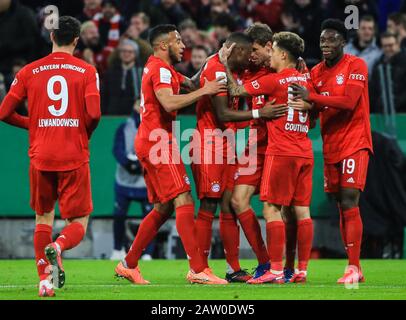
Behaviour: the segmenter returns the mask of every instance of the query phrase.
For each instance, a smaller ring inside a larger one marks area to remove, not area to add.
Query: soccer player
[[[196,182],[197,193],[201,203],[196,221],[196,233],[202,258],[208,268],[208,257],[211,245],[212,233],[212,223],[219,203],[221,208],[219,223],[220,227],[220,236],[223,242],[227,266],[226,280],[230,282],[245,282],[250,279],[251,275],[241,268],[239,262],[239,229],[233,212],[230,206],[231,196],[234,184],[235,168],[235,147],[221,130],[229,129],[232,136],[236,127],[235,122],[239,122],[253,119],[254,115],[252,111],[238,111],[239,98],[229,98],[227,92],[220,92],[215,95],[202,97],[197,104],[197,135],[194,142],[198,144],[200,155],[198,163],[192,163],[193,176]],[[231,71],[236,79],[240,79],[248,65],[252,49],[252,39],[247,35],[240,32],[235,32],[228,37],[226,43],[235,43],[235,47],[228,60]],[[201,85],[203,85],[205,80],[214,80],[219,77],[225,77],[225,69],[217,54],[208,60],[200,77]],[[273,118],[283,115],[288,108],[284,105],[267,107],[258,111],[258,116],[264,118]],[[262,254],[268,262],[266,248],[262,244]],[[220,161],[216,161],[216,155],[220,156]]]
[[[141,123],[135,141],[135,150],[143,169],[148,192],[149,201],[154,204],[154,208],[143,220],[133,243],[125,259],[116,266],[116,274],[136,284],[149,284],[141,275],[138,265],[138,261],[144,249],[156,235],[160,227],[175,210],[176,214],[176,226],[189,260],[190,270],[187,275],[187,280],[192,283],[213,284],[227,284],[228,282],[215,276],[202,260],[198,251],[198,246],[194,230],[194,206],[190,191],[190,182],[180,156],[180,152],[172,131],[172,126],[178,110],[187,106],[206,95],[212,95],[226,90],[225,84],[221,83],[222,78],[212,81],[205,81],[203,87],[188,94],[179,95],[180,85],[191,87],[191,81],[175,71],[173,64],[181,61],[183,51],[185,47],[175,26],[171,25],[159,25],[150,31],[150,43],[154,50],[154,54],[149,59],[144,69],[143,74],[141,92]]]
[[[307,111],[297,112],[289,106],[287,115],[267,122],[268,136],[268,143],[260,190],[260,199],[265,202],[263,212],[266,223],[268,253],[270,257],[271,269],[259,278],[249,280],[248,283],[284,283],[283,266],[283,255],[285,244],[285,225],[282,218],[281,206],[293,206],[297,221],[298,253],[299,257],[298,270],[291,282],[305,282],[307,275],[307,266],[310,256],[313,234],[313,225],[310,216],[310,206],[312,186],[313,155],[311,141],[307,134],[309,127],[309,119]],[[222,62],[226,65],[229,92],[233,96],[256,96],[265,95],[276,99],[277,103],[287,103],[289,97],[288,86],[294,82],[307,86],[307,78],[296,69],[298,60],[304,49],[304,42],[298,35],[288,32],[280,32],[273,37],[273,45],[271,51],[271,66],[276,72],[265,75],[244,85],[238,85],[231,77],[230,69],[227,64],[227,58],[232,47],[224,50],[221,55]]]
[[[346,41],[347,32],[343,22],[333,19],[329,19],[323,22],[320,38],[320,48],[324,57],[324,61],[315,66],[311,71],[311,79],[316,92],[297,86],[293,86],[293,94],[309,100],[315,104],[320,113],[320,121],[323,144],[325,191],[333,194],[337,202],[340,213],[340,231],[349,260],[344,276],[338,279],[338,283],[352,283],[365,281],[360,266],[360,253],[363,227],[359,209],[359,197],[365,186],[369,156],[373,152],[369,114],[368,77],[367,64],[360,58],[344,53],[343,49]]]
[[[55,296],[53,287],[61,288],[65,282],[65,274],[62,263],[61,255],[63,251],[71,249],[79,245],[85,234],[89,216],[93,209],[90,180],[89,159],[89,139],[100,118],[100,101],[98,75],[94,67],[77,58],[72,55],[79,38],[80,30],[80,22],[72,17],[64,16],[59,18],[59,28],[52,31],[50,35],[53,45],[51,54],[24,67],[16,76],[9,91],[0,108],[0,120],[9,117],[21,101],[27,98],[29,115],[28,125],[30,144],[29,142],[31,207],[36,213],[36,226],[34,234],[35,259],[40,280],[39,289],[39,296]],[[55,201],[58,201],[62,219],[66,219],[66,225],[55,242],[52,242],[52,229],[54,218]]]

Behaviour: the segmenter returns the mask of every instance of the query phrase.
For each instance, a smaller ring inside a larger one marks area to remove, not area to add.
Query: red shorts
[[[234,187],[235,177],[237,166],[237,164],[203,164],[196,164],[192,163],[191,166],[196,187],[197,195],[199,199],[206,198],[221,198],[225,190],[232,191]]]
[[[312,191],[312,175],[314,163],[314,159],[289,156],[274,156],[266,155],[261,185],[260,200],[273,204],[287,206],[295,205],[298,206],[310,206]]]
[[[265,154],[267,147],[267,132],[265,129],[265,134],[259,134],[257,140],[252,142],[250,140],[244,152],[244,160],[241,156],[239,159],[239,162],[237,166],[236,178],[235,185],[248,185],[256,188],[255,194],[259,193],[261,181],[265,159]],[[253,144],[256,146],[256,150],[252,148]]]
[[[60,211],[62,219],[71,219],[90,215],[93,210],[92,196],[91,191],[91,183],[89,162],[74,170],[57,172],[55,171],[42,171],[38,170],[32,165],[30,165],[29,173],[30,177],[30,191],[31,195],[30,204],[31,208],[39,215],[50,212],[54,209],[56,201],[58,201]]]
[[[162,163],[158,163],[152,162],[148,156],[144,157],[139,157],[139,160],[144,170],[144,177],[147,188],[149,203],[165,203],[176,198],[180,194],[186,192],[190,192],[190,181],[186,173],[185,167],[179,155],[178,151],[173,151],[177,153],[174,157],[171,153],[165,151],[166,157]]]
[[[369,151],[365,149],[362,149],[340,161],[340,162],[333,164],[324,164],[324,188],[326,193],[337,193],[340,188],[355,188],[363,191],[365,186],[367,174],[369,158]]]

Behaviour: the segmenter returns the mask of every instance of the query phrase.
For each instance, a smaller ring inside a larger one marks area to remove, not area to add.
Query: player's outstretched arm
[[[292,84],[291,86],[293,89],[292,93],[294,96],[298,96],[305,100],[309,100],[319,105],[327,106],[333,108],[347,110],[353,110],[356,106],[358,101],[361,96],[363,91],[363,87],[356,85],[352,85],[350,84],[346,86],[345,91],[343,96],[326,96],[318,94],[314,92],[309,92],[307,88],[302,87],[296,84]]]
[[[167,112],[172,112],[186,107],[195,102],[203,96],[206,95],[213,95],[227,90],[226,85],[221,81],[224,80],[220,78],[213,81],[206,81],[203,87],[197,90],[187,94],[174,95],[172,88],[162,88],[156,91],[156,96],[160,103]]]

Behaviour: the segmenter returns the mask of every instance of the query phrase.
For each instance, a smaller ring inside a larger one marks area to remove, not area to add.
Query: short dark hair
[[[380,35],[380,39],[393,38],[391,37],[395,38],[396,41],[398,41],[398,38],[396,34],[389,32],[384,32]]]
[[[347,35],[347,30],[344,24],[341,20],[337,19],[327,19],[325,20],[324,20],[321,26],[321,31],[323,31],[327,29],[335,30],[338,33],[345,39],[343,40],[347,40],[348,34]]]
[[[61,16],[58,22],[59,24],[57,29],[53,29],[52,31],[54,35],[54,39],[55,43],[59,46],[71,45],[73,41],[80,36],[81,27],[81,23],[75,18],[71,16]]]
[[[267,24],[259,23],[255,23],[246,29],[245,33],[252,38],[255,43],[257,43],[263,47],[269,42],[272,42],[273,38],[273,33],[271,29]]]
[[[197,30],[197,26],[195,22],[191,19],[185,19],[178,25],[179,31],[182,31],[188,29],[192,29]]]
[[[304,50],[304,41],[301,37],[294,33],[290,32],[279,32],[274,35],[273,40],[279,48],[283,49],[281,50],[287,51],[290,56],[291,60],[295,61],[303,54]]]
[[[116,0],[103,0],[102,3],[101,7],[102,6],[103,7],[107,5],[110,5],[117,9],[119,8],[118,4]]]
[[[213,26],[225,27],[231,32],[233,32],[237,30],[237,25],[235,19],[229,14],[225,13],[221,13],[214,19],[213,24]]]
[[[144,12],[136,12],[138,13],[134,13],[131,17],[132,18],[136,17],[140,17],[144,24],[150,25],[150,17]]]
[[[226,40],[227,43],[234,43],[242,45],[249,45],[253,43],[253,39],[245,33],[241,32],[232,32]]]
[[[158,25],[150,30],[149,33],[149,41],[152,47],[154,45],[154,41],[161,36],[169,34],[169,33],[177,30],[175,25],[169,24],[160,24],[162,25]]]
[[[192,51],[195,50],[200,50],[205,51],[205,52],[207,55],[207,57],[210,53],[207,47],[203,45],[195,45],[194,47],[193,45]]]
[[[404,14],[403,14],[399,12],[395,12],[388,15],[388,20],[390,20],[394,21],[396,25],[397,25],[401,24],[403,19],[404,19]]]
[[[376,22],[375,18],[371,15],[364,15],[360,18],[360,22],[363,21],[372,22],[376,23]]]

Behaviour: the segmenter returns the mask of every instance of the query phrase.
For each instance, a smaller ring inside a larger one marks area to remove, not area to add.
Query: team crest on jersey
[[[259,89],[260,86],[257,80],[253,81],[252,80],[251,85],[252,85],[254,89]]]
[[[219,191],[220,193],[221,188],[220,183],[217,181],[215,181],[211,183],[211,188],[212,192],[218,193]]]
[[[336,81],[338,85],[342,85],[344,82],[344,75],[342,74],[340,74],[336,76]]]
[[[190,185],[190,180],[188,176],[186,175],[185,174],[184,179],[185,183],[188,185]]]
[[[145,74],[148,74],[149,70],[146,66],[144,69],[145,70],[143,70]]]
[[[12,86],[16,85],[18,83],[18,79],[16,78],[15,77],[11,85]]]

